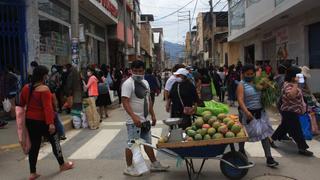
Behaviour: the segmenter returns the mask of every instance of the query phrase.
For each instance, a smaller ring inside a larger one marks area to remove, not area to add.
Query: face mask
[[[132,78],[137,81],[142,81],[144,79],[144,75],[138,75],[134,74],[133,73]]]
[[[63,69],[63,72],[67,72],[67,69]]]
[[[183,79],[179,77],[175,80],[178,82],[182,82],[183,80]]]
[[[247,82],[252,82],[254,80],[254,76],[250,77],[244,77],[244,81]]]

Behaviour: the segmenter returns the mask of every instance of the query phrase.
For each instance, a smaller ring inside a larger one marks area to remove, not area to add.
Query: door
[[[26,50],[25,37],[26,39],[25,8],[24,1],[16,0],[2,0],[0,3],[0,72],[2,72],[8,65],[13,66],[18,74],[20,74],[23,81],[26,80],[27,73]]]
[[[277,66],[276,55],[276,40],[275,38],[267,41],[264,41],[262,45],[263,45],[263,60],[267,60],[269,61],[271,66],[273,70],[275,70]]]
[[[313,24],[309,26],[309,63],[310,68],[316,69],[315,68],[319,69],[320,67],[320,21],[319,23]]]
[[[245,48],[245,63],[254,64],[255,62],[255,46],[254,44],[246,47]]]

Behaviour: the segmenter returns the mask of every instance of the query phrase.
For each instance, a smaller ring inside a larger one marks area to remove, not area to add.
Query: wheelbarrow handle
[[[238,166],[233,164],[228,161],[225,160],[221,158],[220,161],[222,161],[230,166],[234,167],[232,168],[243,169],[247,169],[251,168],[255,166],[255,163],[253,162],[249,162],[249,164],[244,166]]]

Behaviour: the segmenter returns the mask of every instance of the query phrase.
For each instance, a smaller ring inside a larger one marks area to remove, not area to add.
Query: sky
[[[183,20],[188,18],[188,12],[189,10],[191,15],[192,21],[192,27],[196,25],[196,18],[199,12],[208,12],[210,9],[209,0],[140,0],[141,6],[141,10],[142,14],[153,14],[155,21],[151,23],[153,28],[158,27],[164,27],[164,39],[171,42],[175,43],[184,44],[185,42],[185,38],[186,34],[189,30],[189,20]],[[227,0],[213,0],[213,5],[217,4],[214,9],[214,11],[221,11],[222,9],[227,12]],[[159,20],[158,19],[174,12],[189,3],[190,1],[191,3],[183,9],[176,13],[166,18]],[[177,17],[179,16],[186,16],[184,17]]]

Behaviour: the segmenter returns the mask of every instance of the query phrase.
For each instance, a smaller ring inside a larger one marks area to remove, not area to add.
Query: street
[[[104,120],[98,130],[80,129],[82,130],[71,130],[67,132],[67,140],[61,142],[64,158],[75,161],[75,169],[62,173],[58,173],[58,165],[54,157],[51,152],[51,147],[48,143],[42,147],[40,151],[37,171],[42,175],[40,179],[82,179],[86,180],[103,179],[133,179],[122,174],[125,167],[124,150],[126,143],[126,128],[124,123],[125,112],[121,107],[114,110],[110,111],[110,118]],[[246,144],[246,149],[250,160],[257,164],[252,168],[244,179],[252,179],[259,176],[266,175],[279,175],[289,177],[300,180],[319,180],[319,175],[318,171],[320,167],[320,146],[319,139],[315,139],[307,142],[310,146],[310,150],[314,152],[315,156],[310,158],[301,156],[297,154],[295,145],[291,142],[277,142],[279,149],[272,149],[272,154],[281,165],[277,168],[273,169],[266,167],[264,155],[260,142]],[[19,180],[28,178],[28,161],[19,149],[0,154],[0,159],[1,179]],[[168,164],[171,168],[168,172],[154,173],[148,173],[139,178],[141,179],[169,179],[184,180],[188,178],[184,162],[180,167],[176,160],[161,153],[156,153],[157,158],[164,164]],[[161,121],[169,116],[164,110],[164,103],[160,97],[158,97],[154,106],[158,120],[158,124],[152,130],[153,134],[160,135],[167,132],[167,127]],[[210,160],[205,164],[203,172],[200,176],[200,179],[227,179],[220,171],[219,161],[215,160]],[[276,113],[269,113],[274,127],[278,124]],[[196,167],[200,166],[200,160],[196,160]],[[237,112],[232,107],[231,112]],[[153,139],[154,146],[157,141]]]

